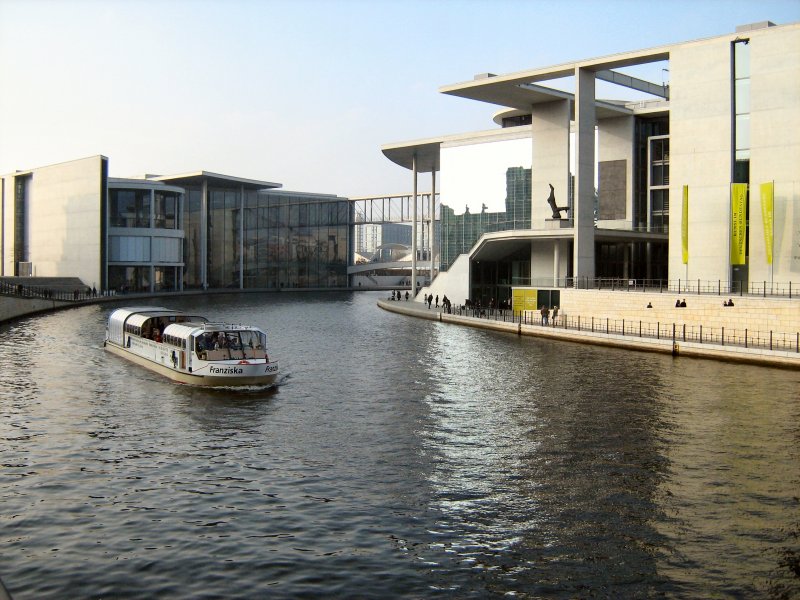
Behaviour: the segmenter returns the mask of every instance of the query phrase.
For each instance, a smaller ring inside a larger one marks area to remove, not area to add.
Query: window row
[[[178,216],[181,194],[176,192],[132,189],[110,189],[109,194],[109,224],[113,227],[144,228],[179,229],[179,221]]]

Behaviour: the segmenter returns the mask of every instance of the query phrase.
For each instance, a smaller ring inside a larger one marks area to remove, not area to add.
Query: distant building
[[[2,242],[0,246],[0,276],[22,275],[79,277],[88,285],[105,290],[154,291],[193,288],[270,288],[347,287],[350,209],[348,200],[334,195],[312,194],[279,190],[280,184],[200,171],[178,175],[151,175],[125,179],[108,177],[108,158],[96,156],[9,174],[1,178],[2,210]]]

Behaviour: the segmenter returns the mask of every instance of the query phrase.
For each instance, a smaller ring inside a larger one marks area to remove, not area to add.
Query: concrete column
[[[239,231],[239,288],[243,290],[244,277],[243,272],[244,268],[244,187],[240,185],[240,208]]]
[[[155,291],[155,281],[154,250],[155,250],[153,242],[155,237],[151,234],[149,237],[148,242],[150,249],[150,291],[151,293]],[[151,189],[149,225],[151,232],[155,229],[155,190]]]
[[[436,183],[436,172],[433,167],[431,172],[432,180],[432,187],[430,199],[430,224],[429,231],[430,241],[429,245],[430,251],[430,278],[432,283],[434,278],[435,260],[435,205]]]
[[[560,240],[554,240],[554,250],[553,254],[554,258],[553,269],[553,286],[558,287],[559,283],[558,281],[560,277]]]
[[[201,188],[201,202],[200,227],[201,231],[200,242],[200,267],[201,285],[205,290],[208,286],[207,260],[208,248],[208,184],[204,178]]]
[[[630,279],[630,274],[631,270],[630,268],[632,260],[633,248],[632,244],[626,244],[624,247],[625,250],[624,255],[623,277],[626,279]]]
[[[559,206],[567,206],[569,197],[570,173],[570,103],[567,99],[532,106],[532,134],[531,213],[532,219],[530,227],[534,229],[544,229],[546,220],[552,219],[552,211],[547,202],[549,194],[549,184],[554,185],[556,201]]]
[[[415,298],[416,292],[417,258],[417,213],[418,191],[417,187],[418,183],[417,160],[415,154],[412,159],[413,185],[412,216],[412,239],[411,250],[412,254],[411,277],[411,292],[412,298]]]
[[[595,72],[577,67],[576,72],[575,119],[576,157],[574,223],[574,273],[576,280],[576,286],[580,287],[585,279],[592,280],[595,276],[594,237],[595,237],[593,208],[594,202],[595,140]]]

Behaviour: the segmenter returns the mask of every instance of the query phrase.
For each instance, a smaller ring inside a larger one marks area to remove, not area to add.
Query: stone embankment
[[[800,369],[800,299],[766,299],[747,297],[733,297],[734,307],[722,307],[723,299],[712,296],[685,297],[687,308],[675,308],[675,299],[665,294],[634,296],[627,292],[606,292],[590,290],[562,290],[560,315],[556,323],[543,326],[538,311],[527,311],[515,317],[510,311],[494,312],[455,311],[451,315],[434,308],[429,309],[420,302],[382,300],[377,303],[384,310],[421,318],[511,333],[646,351]]]

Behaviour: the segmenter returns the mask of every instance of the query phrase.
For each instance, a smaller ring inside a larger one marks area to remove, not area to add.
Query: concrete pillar
[[[417,213],[418,191],[417,186],[418,182],[417,159],[415,154],[412,159],[413,187],[412,214],[412,239],[411,250],[412,254],[411,277],[411,290],[412,298],[415,298],[416,292],[417,258]]]
[[[244,187],[240,186],[239,236],[239,288],[243,290],[244,284],[244,212],[245,208],[244,199]]]
[[[560,240],[554,240],[554,249],[553,254],[554,258],[553,269],[553,287],[559,287],[560,269]]]
[[[431,284],[434,278],[435,266],[435,205],[436,183],[436,172],[434,167],[431,171],[432,183],[432,187],[430,199],[430,222],[429,233],[430,241],[429,245],[430,253],[430,276]]]
[[[592,280],[595,276],[594,237],[594,213],[595,129],[596,120],[595,107],[595,72],[577,67],[575,75],[576,83],[575,106],[575,123],[576,157],[574,223],[574,273],[579,288],[585,279]]]
[[[534,229],[544,229],[546,220],[552,218],[552,211],[547,202],[549,194],[549,183],[554,186],[557,205],[567,206],[569,196],[570,174],[570,103],[566,99],[532,106],[532,132],[531,215],[532,219],[530,227]]]
[[[207,180],[204,179],[201,186],[201,200],[200,223],[201,234],[200,237],[200,271],[201,285],[203,289],[207,289],[208,285],[207,261],[208,247],[208,206],[209,202],[208,195],[208,187]]]
[[[624,255],[623,278],[626,279],[630,279],[630,274],[631,270],[630,268],[632,260],[633,248],[632,244],[626,244],[624,247]]]

